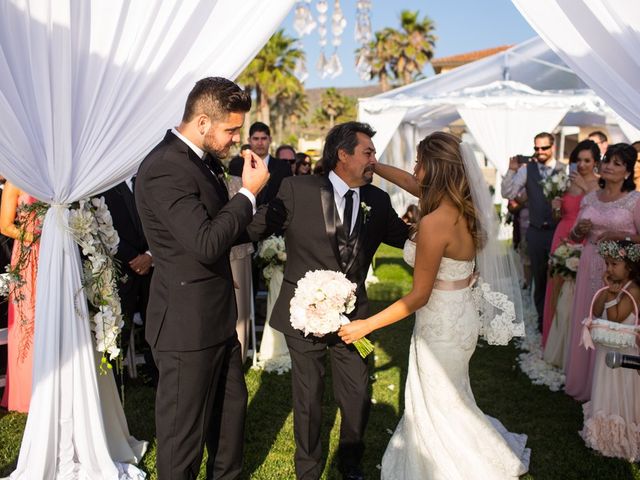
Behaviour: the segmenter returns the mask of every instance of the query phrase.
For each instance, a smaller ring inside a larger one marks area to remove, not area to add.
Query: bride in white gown
[[[410,293],[381,312],[365,320],[356,320],[340,329],[340,336],[348,344],[373,331],[398,321],[416,312],[415,326],[411,340],[405,396],[405,411],[382,459],[382,479],[493,480],[516,478],[528,471],[530,450],[525,448],[526,436],[509,433],[499,421],[483,414],[476,404],[470,387],[468,367],[480,334],[491,343],[506,344],[512,336],[525,334],[521,316],[516,321],[516,313],[522,307],[518,299],[517,280],[509,275],[515,272],[515,265],[495,239],[496,225],[488,191],[472,151],[453,135],[437,132],[425,138],[418,146],[418,158],[414,175],[379,163],[375,172],[420,198],[421,220],[417,228],[416,243],[408,241],[404,251],[405,260],[414,267],[414,284]],[[476,264],[481,277],[474,287]]]

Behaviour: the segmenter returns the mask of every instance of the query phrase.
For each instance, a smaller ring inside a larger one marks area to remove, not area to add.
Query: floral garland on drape
[[[80,200],[69,207],[68,228],[74,239],[82,250],[83,260],[82,285],[89,303],[91,328],[94,334],[96,350],[102,354],[99,370],[102,375],[112,368],[109,360],[117,360],[120,356],[118,337],[124,324],[118,288],[118,281],[126,281],[126,277],[121,277],[118,262],[115,257],[119,242],[119,236],[113,225],[112,217],[102,196]],[[5,274],[0,275],[0,295],[13,297],[13,302],[21,302],[21,297],[12,295],[24,282],[21,275],[29,258],[30,246],[39,240],[39,233],[34,236],[32,244],[22,242],[24,246],[18,259],[7,267]],[[40,229],[29,228],[26,222],[34,222],[33,225],[40,225],[50,205],[39,201],[32,204],[23,204],[18,207],[17,218],[16,224],[21,232]],[[75,311],[80,315],[78,307]]]

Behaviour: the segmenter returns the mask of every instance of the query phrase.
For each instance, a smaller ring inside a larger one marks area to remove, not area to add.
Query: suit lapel
[[[129,188],[126,183],[127,182],[123,182],[117,186],[116,191],[122,198],[123,203],[128,211],[131,223],[139,236],[143,232],[141,223],[136,208],[135,204],[134,195]]]
[[[190,149],[188,149],[188,154],[189,158],[203,173],[205,177],[209,179],[221,200],[225,203],[228,201],[228,193],[225,186],[220,183],[220,182],[213,173],[204,163],[198,156],[197,154]]]
[[[337,232],[336,231],[336,209],[333,188],[328,178],[324,177],[323,182],[320,188],[320,194],[326,232],[338,263],[341,267],[342,264],[336,236]]]
[[[349,271],[352,267],[362,248],[366,234],[366,229],[369,218],[365,220],[363,210],[359,204],[358,206],[358,213],[353,234],[356,235],[353,249],[347,266],[345,272]],[[360,203],[367,203],[367,189],[364,187],[360,187]]]

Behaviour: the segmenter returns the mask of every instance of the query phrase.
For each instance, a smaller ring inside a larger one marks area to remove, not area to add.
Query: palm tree
[[[275,140],[277,144],[281,144],[284,138],[285,128],[290,134],[291,123],[296,123],[299,118],[307,113],[309,106],[308,100],[302,84],[294,78],[295,82],[289,82],[286,88],[280,91],[277,95],[271,109],[274,114],[275,120],[274,124],[276,133]]]
[[[314,113],[313,121],[331,129],[337,123],[352,120],[356,117],[356,99],[339,93],[336,88],[331,87],[325,90],[321,97],[321,106]]]
[[[393,65],[397,58],[396,45],[392,40],[396,31],[390,28],[386,28],[381,31],[375,32],[375,39],[369,42],[369,44],[358,49],[356,53],[358,57],[364,53],[368,62],[371,67],[371,78],[378,78],[381,87],[383,91],[388,91],[390,88],[389,78],[394,74]]]
[[[401,31],[395,31],[391,41],[395,44],[395,49],[398,54],[393,68],[396,78],[401,79],[403,85],[410,83],[421,73],[425,65],[432,59],[437,38],[434,33],[435,29],[433,21],[427,16],[420,20],[418,11],[413,12],[408,10],[403,10],[400,15]]]
[[[286,35],[282,29],[274,33],[267,43],[239,76],[237,81],[250,91],[255,92],[257,105],[258,119],[264,122],[270,122],[270,109],[271,105],[280,92],[291,88],[291,83],[299,82],[294,74],[296,59],[304,59],[304,51],[296,46],[297,39]]]

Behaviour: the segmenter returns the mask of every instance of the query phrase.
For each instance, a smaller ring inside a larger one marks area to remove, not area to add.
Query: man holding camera
[[[526,234],[527,248],[530,259],[533,279],[535,285],[534,292],[534,299],[540,330],[542,326],[542,321],[547,278],[547,265],[554,232],[557,222],[553,216],[551,201],[545,197],[540,182],[564,167],[556,162],[555,155],[554,137],[545,131],[534,136],[534,154],[531,161],[521,164],[518,156],[510,158],[509,170],[502,180],[502,197],[509,199],[515,199],[522,189],[526,190],[529,212],[529,227]]]

